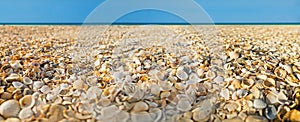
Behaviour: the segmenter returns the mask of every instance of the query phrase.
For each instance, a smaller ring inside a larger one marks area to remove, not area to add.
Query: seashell
[[[33,95],[26,95],[19,100],[19,105],[20,103],[21,108],[29,108],[33,107],[34,103],[35,105],[35,99],[31,96]]]
[[[193,119],[196,121],[207,121],[209,118],[211,114],[213,105],[212,104],[211,99],[206,99],[202,101],[196,109],[192,110],[193,115]]]
[[[97,86],[93,86],[89,88],[86,92],[88,99],[95,99],[102,94],[102,90],[98,87]]]
[[[37,89],[41,88],[44,84],[42,81],[35,81],[33,84],[33,88]]]
[[[152,84],[150,88],[150,92],[151,94],[159,96],[160,92],[161,92],[161,88],[156,84]]]
[[[176,72],[176,76],[181,80],[187,80],[189,76],[188,75],[184,70],[184,67],[179,67]]]
[[[300,111],[299,111],[295,109],[294,109],[290,111],[289,114],[289,121],[295,122],[299,122],[300,120]]]
[[[206,78],[208,78],[212,80],[217,76],[216,72],[210,70],[206,72]]]
[[[274,87],[276,86],[276,81],[275,80],[271,78],[267,78],[267,79],[263,81],[263,86],[267,88]]]
[[[242,119],[244,122],[245,120],[246,119],[248,115],[244,112],[240,112],[238,115],[238,117]]]
[[[235,52],[231,51],[233,52],[229,52],[229,57],[232,61],[232,59],[237,59],[239,56],[239,54]]]
[[[274,74],[279,78],[284,79],[287,75],[287,71],[282,69],[283,68],[278,67],[274,70]]]
[[[237,112],[231,112],[233,113],[229,113],[226,115],[227,119],[232,119],[237,117]]]
[[[204,75],[205,69],[201,68],[200,68],[198,69],[197,70],[197,74],[199,77],[203,77],[205,74]]]
[[[136,104],[135,102],[134,108],[133,106],[132,112],[138,112],[147,111],[149,108],[148,104],[144,102],[137,102]]]
[[[18,74],[14,74],[14,73],[9,76],[10,77],[5,78],[5,82],[8,82],[6,83],[16,81],[20,81],[20,78]]]
[[[0,113],[3,117],[7,118],[12,117],[17,117],[19,113],[20,109],[20,107],[18,101],[14,100],[8,100],[1,104],[0,109]]]
[[[155,75],[156,80],[163,81],[167,80],[168,76],[168,72],[163,72],[157,71],[156,70]]]
[[[74,80],[73,87],[75,89],[86,89],[88,87],[86,83],[82,80],[76,80],[75,82]]]
[[[174,84],[168,81],[158,81],[158,84],[164,92],[165,91],[171,90],[171,89],[173,85]]]
[[[18,116],[19,118],[23,120],[26,119],[27,119],[33,116],[33,110],[32,112],[31,108],[25,108],[21,110]]]
[[[127,122],[129,120],[130,116],[128,112],[124,111],[120,111],[116,116],[116,121],[119,122]]]
[[[161,120],[162,116],[162,111],[158,108],[153,108],[149,110],[149,112],[151,116],[154,120],[154,122],[157,122]]]
[[[4,121],[7,122],[21,122],[21,120],[17,118],[8,118]]]
[[[281,104],[278,108],[277,113],[277,118],[281,121],[285,121],[283,120],[287,119],[285,115],[290,111],[290,108],[286,106],[282,105]]]
[[[98,82],[98,81],[97,77],[91,76],[90,76],[86,79],[86,83],[90,86],[96,86]]]
[[[186,99],[180,99],[177,104],[176,106],[177,110],[184,111],[189,111],[192,107],[190,102]]]
[[[220,93],[220,96],[224,98],[226,99],[224,100],[229,100],[230,98],[230,93],[228,89],[222,89]]]
[[[153,122],[153,120],[149,113],[145,112],[133,113],[135,112],[131,113],[131,121],[134,122]]]
[[[252,85],[253,87],[254,81],[253,79],[245,79],[247,80],[242,80],[242,82],[241,86],[244,88],[250,88]]]
[[[104,117],[102,119],[104,120],[108,118],[114,117],[119,111],[118,107],[114,105],[113,105],[106,107],[102,108],[100,115],[101,113],[101,117]]]
[[[248,95],[248,91],[244,89],[240,89],[236,91],[236,94],[238,98],[242,98],[247,96]]]
[[[265,75],[260,74],[256,76],[258,77],[257,78],[262,80],[266,80],[268,77]]]
[[[253,107],[258,109],[262,109],[268,106],[267,105],[264,101],[263,101],[260,99],[255,99],[253,102]]]
[[[282,104],[284,104],[284,101],[285,103],[288,99],[288,97],[282,92],[284,91],[280,91],[278,95],[277,96],[277,101]]]
[[[286,73],[292,74],[293,70],[292,72],[292,67],[289,65],[285,65],[279,64],[279,66],[280,66],[286,71],[288,72]]]
[[[245,122],[268,122],[268,119],[264,117],[255,115],[250,115],[246,118]]]
[[[64,109],[65,111],[66,109],[64,106],[55,104],[53,105],[51,105],[49,109],[49,112],[46,114],[49,115],[49,120],[54,121],[58,121],[63,119],[64,118],[63,113]]]
[[[277,110],[274,105],[267,105],[269,106],[265,109],[264,113],[265,111],[265,116],[270,120],[272,120],[276,118],[277,116]]]
[[[91,118],[93,116],[88,114],[84,115],[80,113],[75,113],[75,118],[79,119],[80,120],[86,120]]]
[[[272,104],[276,104],[278,100],[277,98],[277,94],[276,94],[273,92],[269,92],[266,96],[266,102]]]
[[[15,88],[20,89],[25,85],[20,82],[12,82],[12,84]]]
[[[33,82],[30,78],[26,77],[23,78],[23,82],[25,85],[29,85],[33,83]]]
[[[216,82],[214,83],[220,84],[224,82],[224,77],[220,76],[216,76],[218,77],[214,78],[213,82]]]
[[[106,97],[101,97],[101,100],[100,98],[99,103],[100,105],[105,107],[110,105],[111,104],[111,100]]]
[[[52,90],[46,85],[45,85],[41,87],[40,90],[43,94],[47,94]]]
[[[1,99],[3,99],[7,100],[12,98],[12,94],[8,92],[3,92],[1,95]]]

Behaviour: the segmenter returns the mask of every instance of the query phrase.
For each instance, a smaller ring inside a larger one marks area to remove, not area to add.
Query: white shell
[[[19,118],[23,120],[29,118],[33,116],[33,110],[32,112],[31,108],[25,108],[21,110],[18,116]]]
[[[258,109],[262,109],[266,107],[267,105],[265,102],[260,99],[255,99],[253,103],[253,106]]]
[[[187,80],[189,76],[188,75],[184,70],[184,68],[183,67],[179,67],[176,72],[176,76],[181,80]]]
[[[20,109],[20,107],[18,101],[14,100],[8,100],[1,104],[0,109],[0,113],[3,117],[7,118],[12,117],[17,117],[19,113]]]

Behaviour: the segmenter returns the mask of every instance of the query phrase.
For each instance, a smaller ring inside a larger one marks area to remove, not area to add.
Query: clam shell
[[[181,80],[187,80],[189,76],[187,76],[189,75],[185,72],[184,67],[179,67],[176,72],[176,76]]]
[[[34,103],[35,105],[35,99],[31,96],[33,95],[26,95],[19,100],[19,105],[20,103],[21,108],[29,108],[33,107]]]
[[[19,113],[20,109],[20,107],[18,101],[14,100],[8,100],[1,104],[0,109],[0,113],[3,117],[7,118],[12,117],[17,117]]]
[[[176,107],[178,110],[183,111],[189,111],[192,107],[190,102],[186,99],[180,99],[177,104]]]
[[[252,79],[244,79],[246,80],[242,80],[242,82],[241,86],[244,88],[249,88],[254,85],[254,80]]]
[[[116,121],[119,122],[127,122],[129,120],[130,116],[128,112],[124,111],[120,111],[116,116]]]
[[[74,80],[73,87],[75,89],[83,89],[87,88],[87,84],[82,80],[76,80],[75,82]]]
[[[44,84],[42,81],[34,81],[33,86],[34,89],[38,89],[42,87]]]
[[[45,85],[41,87],[40,90],[43,94],[47,94],[52,90],[46,85]]]
[[[275,80],[271,78],[267,78],[267,79],[263,81],[263,86],[267,88],[274,87],[276,86],[276,81]]]
[[[26,77],[23,78],[23,83],[27,85],[29,85],[33,83],[33,82],[30,78]]]
[[[20,82],[12,82],[12,84],[15,88],[20,89],[24,87],[24,86],[25,85]]]
[[[144,102],[137,102],[136,104],[135,102],[134,108],[133,106],[132,112],[139,112],[148,110],[149,108],[148,104]]]
[[[283,68],[278,67],[274,70],[274,74],[279,78],[284,79],[287,75],[287,71],[282,69]]]
[[[208,78],[212,80],[217,76],[216,72],[210,70],[206,72],[206,78]]]
[[[33,116],[33,110],[32,112],[31,108],[25,108],[21,110],[18,116],[19,118],[23,120],[26,119],[27,119]]]
[[[277,116],[277,110],[274,105],[270,105],[265,109],[264,113],[265,111],[265,116],[270,120],[272,120],[276,118]]]
[[[244,89],[240,89],[236,91],[236,94],[238,98],[242,98],[247,96],[248,95],[248,91]]]
[[[280,91],[278,95],[277,96],[277,101],[280,103],[284,104],[284,101],[285,103],[288,99],[288,97],[282,92],[284,91]]]
[[[11,74],[9,77],[5,78],[5,82],[11,82],[16,81],[20,81],[20,78],[18,74]]]
[[[273,92],[271,92],[267,94],[266,97],[266,102],[272,104],[276,104],[278,100],[277,98],[277,94]]]
[[[222,89],[220,93],[220,96],[224,98],[226,99],[224,100],[229,100],[230,98],[230,93],[228,89]]]
[[[262,109],[266,107],[267,105],[263,100],[259,99],[255,99],[253,102],[253,106],[258,109]]]

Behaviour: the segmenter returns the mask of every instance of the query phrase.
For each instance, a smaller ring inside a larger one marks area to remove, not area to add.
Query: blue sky
[[[218,23],[273,23],[271,22],[280,23],[295,22],[300,23],[300,0],[228,0],[195,0],[208,14],[211,18],[213,22]],[[105,1],[103,0],[35,0],[1,0],[0,5],[0,23],[82,23],[89,14],[99,5]],[[151,10],[145,10],[141,11],[138,11],[128,14],[116,21],[124,23],[129,22],[153,22],[180,23],[185,21],[181,18],[172,14],[164,12]],[[123,6],[130,6],[130,2],[128,4]],[[112,7],[110,11],[115,10]]]

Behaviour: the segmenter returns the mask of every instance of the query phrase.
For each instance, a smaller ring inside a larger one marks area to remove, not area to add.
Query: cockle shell
[[[31,96],[33,95],[26,95],[19,100],[19,101],[21,108],[29,108],[33,107],[34,103],[35,105],[35,99]]]
[[[20,107],[18,101],[14,100],[9,100],[7,101],[6,101],[0,105],[0,113],[3,117],[7,118],[12,117],[17,117],[19,113],[20,109]]]

